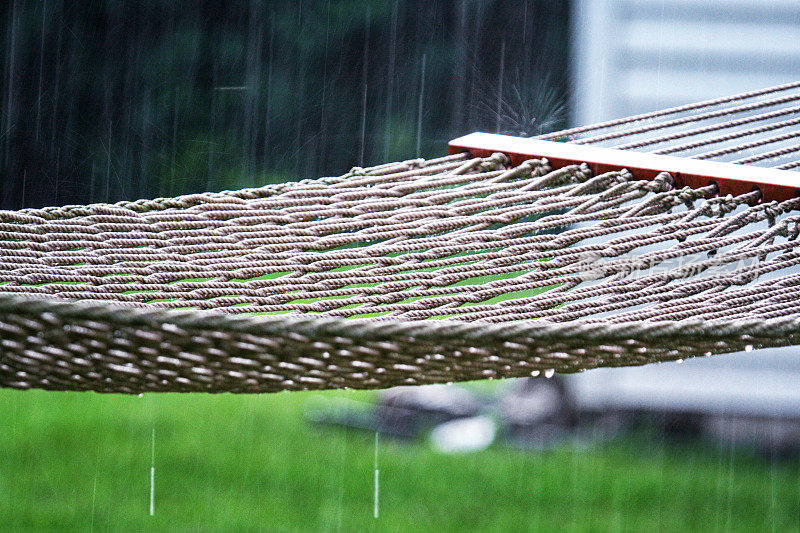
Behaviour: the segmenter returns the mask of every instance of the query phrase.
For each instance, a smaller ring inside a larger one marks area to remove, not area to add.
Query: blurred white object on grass
[[[498,428],[494,420],[486,416],[477,416],[468,418],[457,419],[436,426],[431,432],[430,439],[434,448],[443,453],[451,454],[476,452],[486,449],[494,442]]]

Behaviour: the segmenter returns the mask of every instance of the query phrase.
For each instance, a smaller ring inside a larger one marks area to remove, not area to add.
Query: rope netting
[[[629,365],[769,346],[795,345],[800,331],[800,248],[797,242],[800,200],[759,203],[759,192],[718,198],[714,185],[699,189],[677,188],[668,174],[640,181],[624,170],[594,176],[584,164],[552,170],[546,160],[530,160],[512,168],[502,153],[480,159],[458,154],[433,160],[413,160],[354,170],[343,176],[229,192],[200,194],[168,199],[0,212],[0,384],[11,387],[131,392],[158,391],[223,391],[246,392],[317,388],[367,388],[578,371],[599,366]]]
[[[792,82],[776,86],[595,124],[542,135],[538,139],[565,139],[575,144],[598,146],[707,160],[789,169],[800,167],[800,127],[800,82]]]

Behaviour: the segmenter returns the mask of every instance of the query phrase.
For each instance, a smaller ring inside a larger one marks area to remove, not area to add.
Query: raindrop
[[[373,515],[373,519],[378,519],[379,515],[379,480],[378,457],[379,434],[376,430],[375,434],[374,453],[374,482]]]
[[[421,140],[422,118],[425,84],[426,54],[422,54],[421,76],[419,98],[418,104],[417,123],[416,150],[416,157],[419,158],[421,153]]]
[[[502,40],[500,58],[500,72],[498,82],[498,93],[496,117],[496,133],[500,133],[501,125],[503,90],[503,82],[505,66],[505,50],[506,48],[505,35]]]
[[[391,14],[391,29],[389,37],[389,52],[387,76],[387,95],[386,104],[385,127],[384,160],[388,161],[392,142],[392,120],[393,102],[395,83],[395,68],[397,52],[398,20],[398,3],[396,0],[393,4]]]
[[[154,480],[155,472],[154,461],[155,439],[155,430],[154,426],[152,430],[151,445],[151,456],[150,479],[150,494],[149,513],[150,517],[154,515]]]
[[[97,479],[99,458],[96,458],[95,471],[93,483],[92,496],[92,503],[91,516],[90,531],[93,531],[94,522],[96,505],[97,485]]]
[[[369,51],[369,41],[371,20],[369,6],[366,13],[365,31],[364,46],[362,64],[362,101],[361,118],[360,137],[359,160],[359,165],[364,166],[366,138],[366,125],[367,103],[368,77]]]

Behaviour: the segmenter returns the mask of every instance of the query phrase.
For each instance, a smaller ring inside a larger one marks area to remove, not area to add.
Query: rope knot
[[[675,188],[675,182],[673,177],[668,172],[661,172],[654,179],[646,183],[645,188],[648,191],[656,193],[667,192]]]
[[[712,206],[712,213],[717,216],[721,217],[731,212],[741,203],[730,194],[729,194],[724,197],[719,197],[709,200],[709,202]]]
[[[777,201],[773,201],[762,205],[763,205],[764,212],[770,226],[774,226],[776,221],[777,217],[783,213],[783,211],[780,207]]]
[[[533,175],[534,177],[538,177],[543,176],[552,171],[552,167],[550,164],[549,160],[545,158],[535,160]]]
[[[621,169],[614,177],[614,181],[618,183],[624,183],[632,181],[635,179],[632,173],[627,169]]]
[[[425,161],[425,160],[421,158],[418,158],[414,159],[408,160],[404,162],[407,166],[409,170],[413,170],[419,168],[420,168],[424,165]]]
[[[589,166],[585,162],[580,164],[576,172],[575,173],[575,177],[581,181],[585,181],[591,178],[593,174]]]
[[[583,183],[593,176],[587,164],[584,163],[578,166],[574,165],[566,168],[568,172],[563,178],[563,183],[568,184],[572,184]]]
[[[509,159],[506,155],[502,153],[496,152],[489,157],[482,160],[479,166],[480,171],[485,172],[501,169],[506,167],[510,163]]]
[[[788,240],[795,240],[800,234],[800,223],[798,223],[798,219],[795,217],[786,220],[785,223],[786,232],[786,236]]]
[[[686,205],[687,209],[692,209],[694,201],[697,199],[697,193],[692,189],[688,187],[684,187],[676,192],[675,197],[674,204],[677,205],[681,202]]]
[[[342,178],[346,178],[356,176],[364,176],[366,175],[366,171],[361,167],[354,167]]]

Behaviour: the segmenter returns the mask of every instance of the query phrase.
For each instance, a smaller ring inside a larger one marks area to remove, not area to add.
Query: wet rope
[[[631,124],[642,121],[717,106],[727,103],[749,99],[764,95],[771,94],[800,87],[800,81],[798,81],[724,97],[712,99],[670,108],[607,121],[600,123],[572,128],[535,137],[542,140],[557,139],[564,139],[571,136],[612,127]]]
[[[792,162],[786,163],[775,167],[775,168],[783,170],[789,170],[791,169],[800,167],[800,161],[794,161]]]
[[[785,148],[762,153],[748,157],[735,160],[734,163],[739,164],[748,164],[767,159],[776,158],[780,156],[800,151],[800,145],[794,145]]]
[[[370,388],[577,371],[800,343],[800,199],[761,203],[760,192],[718,198],[716,186],[680,189],[668,173],[643,181],[623,170],[594,175],[586,164],[553,170],[546,160],[529,160],[513,167],[502,153],[480,158],[457,154],[432,160],[414,159],[353,170],[341,176],[240,190],[106,204],[0,211],[0,386],[133,393],[155,391],[258,392],[301,389]],[[585,145],[645,135],[615,148],[637,149],[703,135],[697,140],[660,148],[656,153],[676,153],[800,125],[800,117],[737,130],[739,126],[799,113],[800,105],[756,113],[752,112],[800,100],[800,93],[768,97],[800,86],[799,82],[541,136],[546,139],[591,134],[572,141]],[[769,161],[780,169],[800,168],[800,161],[782,162],[781,158],[800,150],[795,144],[752,155],[752,149],[796,139],[798,132],[786,132],[721,147],[693,157],[710,159],[748,152],[737,164]],[[641,124],[688,111],[694,115]],[[622,130],[597,133],[615,126],[630,126]]]
[[[757,191],[736,197],[715,197],[716,187],[676,188],[669,174],[642,182],[623,170],[594,176],[585,165],[553,170],[541,159],[510,167],[502,154],[477,159],[460,154],[430,161],[414,160],[352,171],[342,176],[225,193],[206,193],[168,200],[0,212],[0,386],[117,392],[172,391],[250,392],[330,388],[366,388],[577,371],[600,366],[630,365],[797,342],[800,331],[800,251],[797,246],[799,200],[759,204]]]
[[[687,154],[690,158],[766,166],[790,171],[798,167],[786,161],[786,156],[794,152],[789,146],[776,149],[761,148],[775,143],[794,141],[800,134],[796,128],[800,123],[800,105],[779,106],[800,100],[800,81],[770,88],[635,116],[541,136],[538,139],[564,139],[573,144],[593,145],[622,150],[639,150],[661,155],[678,154],[711,145],[723,145],[713,150]],[[764,135],[782,129],[782,133],[775,135]],[[675,118],[670,116],[695,111]],[[764,124],[747,127],[760,121]],[[793,132],[784,130],[793,127]],[[760,148],[761,153],[752,153]]]
[[[710,133],[715,134],[692,142],[652,151],[652,153],[663,154],[669,154],[694,149],[711,144],[715,144],[739,138],[758,134],[794,125],[800,124],[800,117],[771,123],[758,127],[721,134],[720,130],[764,120],[768,120],[788,114],[800,113],[800,106],[794,106],[788,108],[734,120],[725,123],[726,128],[721,128],[716,124],[692,129],[672,134],[618,146],[614,147],[620,149],[634,149],[673,140]]]
[[[745,112],[800,100],[800,93],[732,107],[715,110],[661,122],[657,122],[614,132],[572,140],[576,144],[593,144],[598,142],[641,134],[699,121]],[[714,126],[715,130],[721,130],[729,127],[729,122],[720,122]]]
[[[769,137],[767,137],[717,150],[695,155],[693,157],[699,159],[708,159],[715,157],[747,151],[757,147],[793,139],[800,137],[800,130],[796,130],[791,132]],[[769,155],[748,161],[740,160],[742,165],[748,162],[753,162],[779,155],[783,155],[787,153],[791,153],[791,150],[774,155]]]

